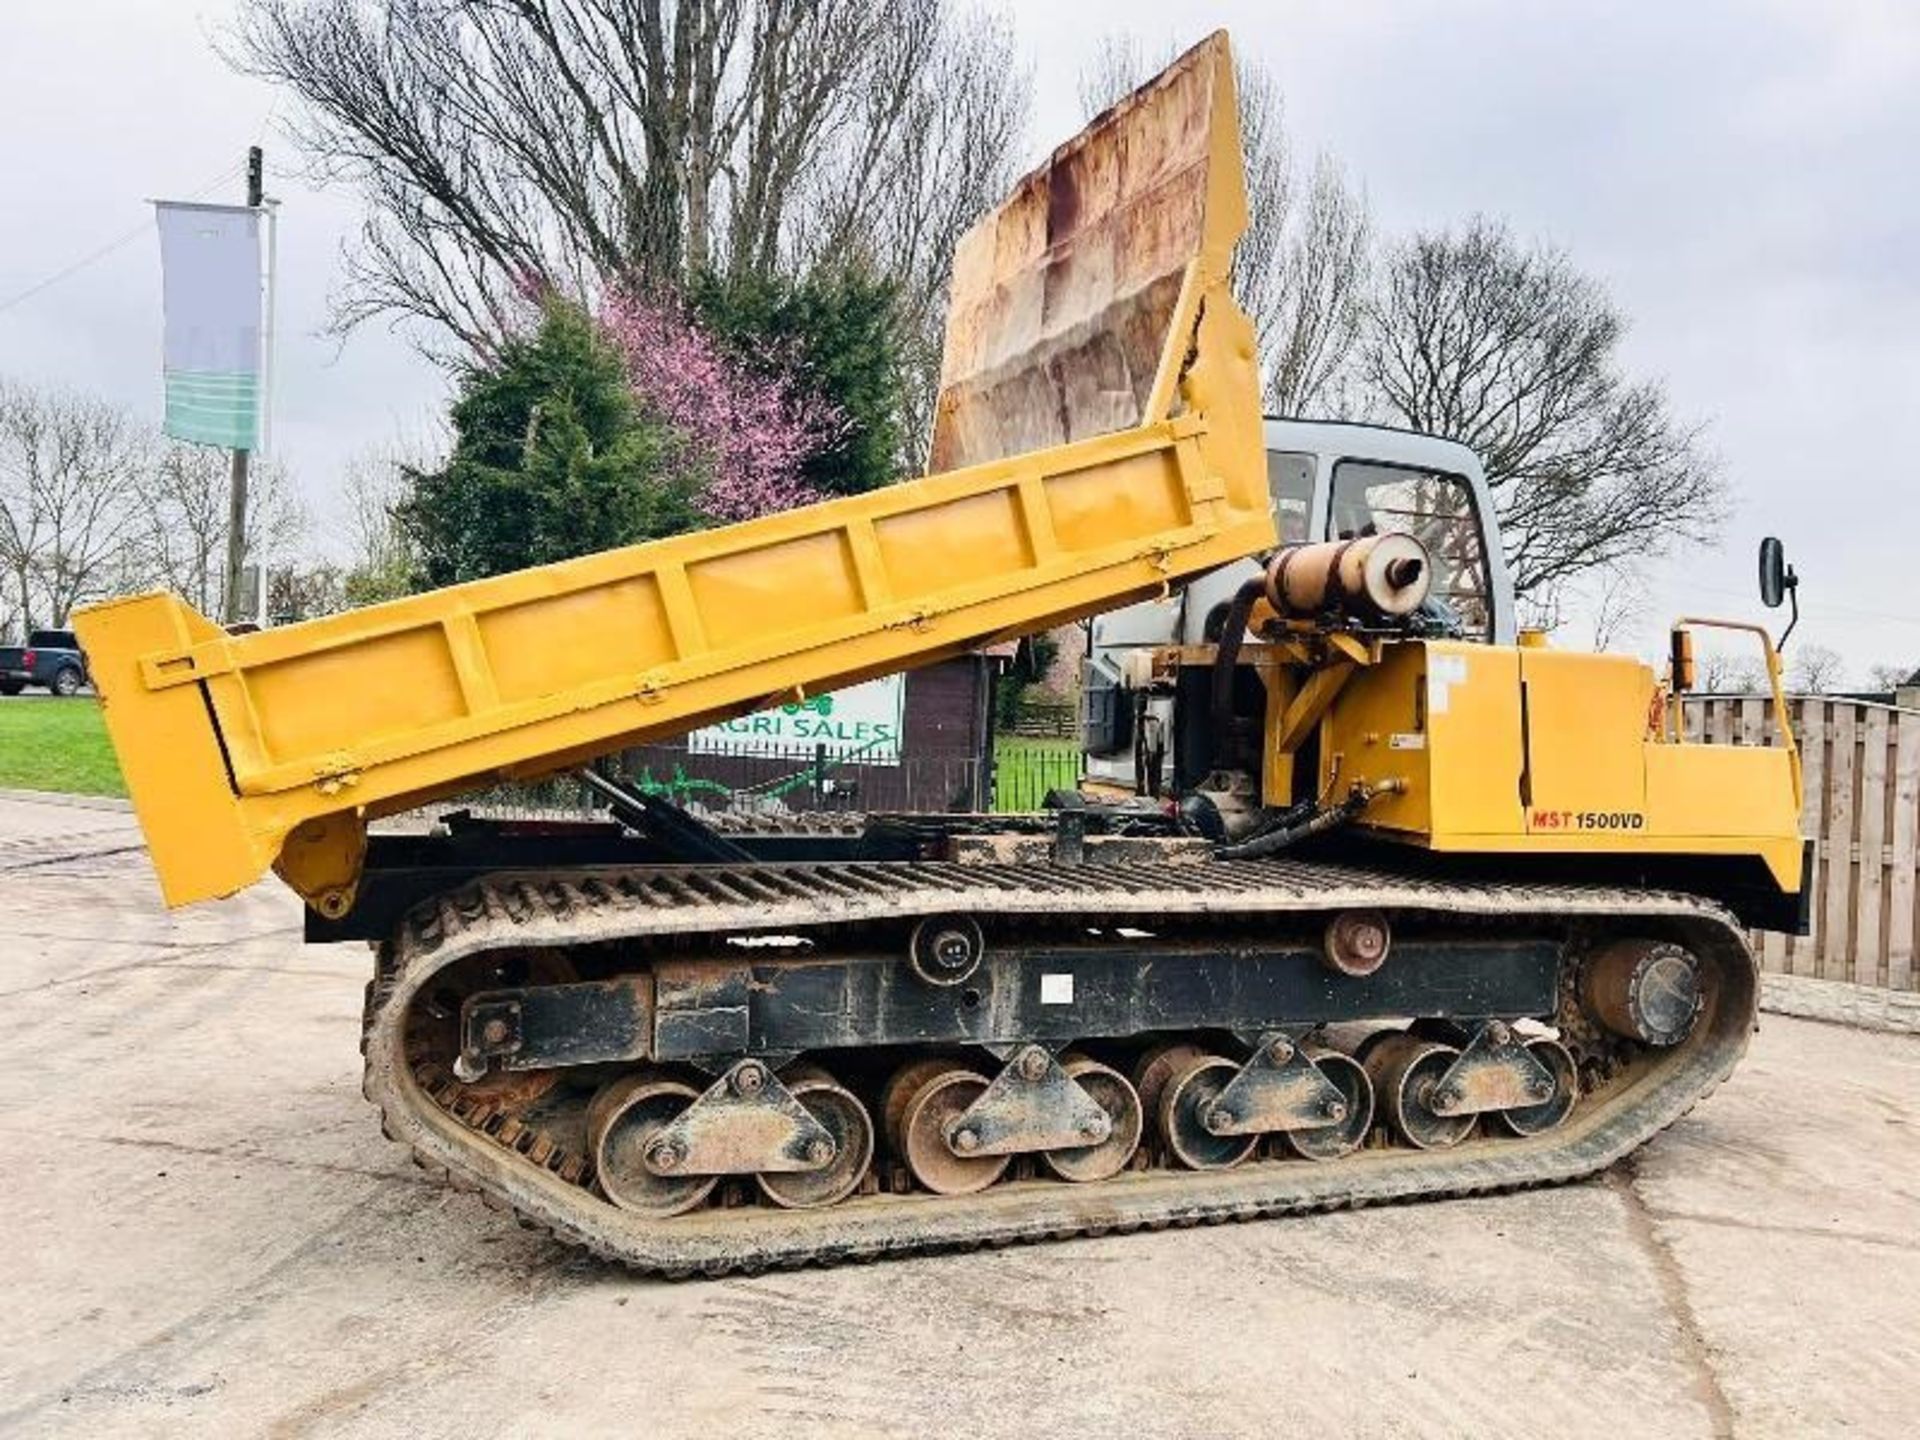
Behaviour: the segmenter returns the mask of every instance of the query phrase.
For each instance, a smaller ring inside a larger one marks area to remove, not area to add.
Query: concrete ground
[[[27,1434],[516,1435],[1195,1435],[1911,1435],[1920,1358],[1920,1040],[1770,1017],[1732,1083],[1615,1175],[1555,1191],[716,1282],[658,1283],[593,1264],[425,1181],[381,1135],[359,1092],[355,1033],[368,956],[360,947],[302,948],[293,898],[271,883],[223,905],[166,915],[124,812],[0,799],[0,988],[10,1012],[15,1082],[0,1093],[0,1221],[10,1258],[0,1311],[0,1432]]]

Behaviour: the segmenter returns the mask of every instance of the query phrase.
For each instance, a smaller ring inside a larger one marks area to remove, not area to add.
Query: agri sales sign
[[[822,745],[837,760],[894,767],[900,763],[903,728],[904,676],[893,675],[690,732],[687,738],[689,752],[703,754],[759,753],[811,759]]]

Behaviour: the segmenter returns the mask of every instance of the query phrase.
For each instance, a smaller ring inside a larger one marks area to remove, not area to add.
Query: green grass
[[[96,795],[125,796],[126,788],[106,732],[98,699],[89,696],[70,698],[0,698],[0,787]]]
[[[1073,788],[1078,782],[1081,765],[1081,752],[1078,740],[1002,736],[996,738],[994,808],[997,812],[1021,812],[1039,809],[1048,790]]]

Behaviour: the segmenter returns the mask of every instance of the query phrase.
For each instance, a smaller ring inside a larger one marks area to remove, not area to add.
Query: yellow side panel
[[[1431,762],[1432,828],[1436,835],[1519,831],[1523,822],[1520,787],[1524,758],[1520,705],[1520,653],[1517,649],[1447,641],[1426,643],[1425,697]]]
[[[1791,756],[1786,749],[1667,743],[1648,733],[1654,680],[1647,667],[1630,658],[1441,642],[1387,645],[1378,664],[1356,671],[1322,727],[1321,787],[1338,799],[1355,780],[1376,788],[1397,780],[1405,793],[1383,795],[1365,810],[1360,827],[1449,852],[1753,857],[1765,863],[1785,892],[1801,884],[1802,853]],[[1523,736],[1521,682],[1526,679],[1525,732]]]
[[[465,712],[465,704],[443,629],[437,626],[391,633],[352,649],[337,649],[254,668],[247,673],[246,685],[267,765],[327,754],[360,744],[370,732],[422,728],[453,721]]]
[[[1178,472],[1147,455],[1100,472],[1089,471],[1060,478],[1049,486],[1054,532],[1062,548],[1072,553],[1096,550],[1128,535],[1175,529],[1190,519]]]
[[[1425,728],[1425,659],[1423,646],[1408,644],[1388,647],[1379,665],[1355,672],[1339,695],[1323,729],[1319,791],[1342,790],[1356,780],[1377,788],[1391,779],[1405,783],[1404,793],[1383,796],[1365,814],[1369,826],[1424,835],[1431,827],[1430,753]]]
[[[998,490],[944,507],[940,512],[910,512],[880,520],[874,526],[879,552],[887,574],[898,578],[939,576],[946,583],[961,584],[1015,572],[1033,564],[1033,546],[1014,491]]]
[[[724,649],[859,613],[863,599],[851,556],[842,534],[829,532],[693,563],[686,573],[707,645]]]
[[[1791,763],[1787,752],[1780,748],[1707,744],[1649,744],[1645,750],[1649,828],[1656,835],[1678,837],[1765,837],[1799,842],[1799,820],[1793,809]]]
[[[172,906],[233,891],[255,879],[275,855],[279,843],[256,836],[233,798],[219,733],[210,723],[201,686],[186,684],[150,691],[141,674],[141,657],[154,652],[174,652],[218,638],[220,630],[169,595],[149,595],[88,609],[75,620],[127,786],[139,805],[141,823],[153,854],[166,862],[155,865],[165,901]]]
[[[1647,667],[1630,657],[1528,648],[1518,651],[1524,688],[1527,740],[1527,827],[1530,831],[1571,829],[1572,817],[1589,813],[1616,816],[1626,826],[1647,810],[1647,782],[1644,756],[1654,679]]]
[[[509,702],[562,693],[601,674],[608,665],[638,674],[675,658],[673,640],[655,579],[642,575],[597,589],[560,593],[487,613],[476,620],[482,649],[491,664],[499,699]],[[593,636],[591,645],[579,643],[586,636]]]
[[[1381,797],[1366,811],[1365,826],[1427,835],[1519,831],[1522,823],[1519,789],[1523,753],[1519,718],[1519,668],[1516,650],[1451,642],[1415,642],[1388,646],[1379,664],[1358,671],[1340,694],[1323,736],[1322,785],[1341,795],[1355,779],[1374,787],[1399,781],[1405,792]]]

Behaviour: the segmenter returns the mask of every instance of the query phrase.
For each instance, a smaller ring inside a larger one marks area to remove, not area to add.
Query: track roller
[[[1340,1122],[1317,1127],[1283,1132],[1286,1145],[1295,1154],[1310,1160],[1336,1159],[1357,1149],[1363,1144],[1373,1124],[1375,1103],[1373,1085],[1365,1068],[1352,1057],[1330,1048],[1308,1047],[1307,1055],[1334,1086],[1340,1090],[1345,1103],[1345,1116]]]
[[[1537,1105],[1494,1112],[1499,1122],[1513,1134],[1523,1137],[1541,1133],[1557,1126],[1570,1114],[1578,1098],[1579,1088],[1577,1067],[1570,1051],[1558,1040],[1543,1038],[1527,1042],[1527,1050],[1553,1076],[1554,1088],[1551,1097]]]
[[[1454,1047],[1408,1034],[1390,1034],[1374,1038],[1364,1050],[1364,1065],[1371,1079],[1378,1108],[1397,1138],[1418,1149],[1443,1149],[1458,1143],[1472,1131],[1476,1117],[1472,1114],[1447,1117],[1430,1108],[1435,1085],[1460,1054]]]
[[[1118,1072],[1083,1055],[1069,1054],[1061,1060],[1066,1073],[1101,1105],[1113,1123],[1107,1139],[1097,1144],[1074,1148],[1058,1148],[1041,1153],[1047,1168],[1060,1178],[1077,1183],[1107,1179],[1123,1170],[1138,1147],[1143,1129],[1143,1112],[1140,1097],[1131,1083]]]
[[[1160,1102],[1167,1080],[1189,1060],[1204,1053],[1198,1046],[1186,1041],[1162,1041],[1146,1049],[1137,1059],[1133,1073],[1133,1084],[1142,1103],[1144,1115],[1152,1122],[1157,1123]]]
[[[620,1208],[655,1217],[675,1215],[699,1205],[710,1194],[720,1177],[713,1175],[663,1175],[646,1162],[650,1154],[658,1162],[659,1138],[662,1131],[698,1098],[699,1092],[691,1086],[652,1071],[640,1071],[611,1082],[595,1093],[587,1112],[587,1139],[601,1191]]]
[[[947,1128],[986,1091],[987,1078],[955,1061],[925,1060],[908,1065],[888,1083],[883,1110],[891,1146],[921,1186],[940,1195],[967,1195],[987,1188],[1000,1178],[1012,1160],[1010,1155],[964,1156],[956,1153],[947,1143]]]
[[[1142,1062],[1139,1087],[1144,1101],[1150,1091],[1154,1096],[1151,1110],[1163,1145],[1182,1165],[1195,1170],[1226,1169],[1243,1162],[1257,1147],[1260,1135],[1215,1135],[1208,1130],[1203,1119],[1241,1068],[1237,1062],[1183,1043],[1149,1052]]]
[[[834,1147],[831,1161],[815,1171],[759,1172],[755,1178],[764,1195],[785,1208],[814,1208],[835,1203],[856,1190],[871,1161],[874,1147],[873,1125],[865,1107],[856,1096],[815,1065],[792,1066],[781,1078],[795,1098],[831,1135]]]

